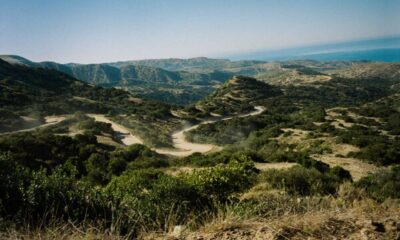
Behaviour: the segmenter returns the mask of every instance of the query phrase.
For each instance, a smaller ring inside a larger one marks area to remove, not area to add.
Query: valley
[[[187,141],[185,137],[185,133],[202,125],[207,124],[214,123],[218,121],[225,121],[237,117],[241,118],[245,117],[258,115],[264,111],[263,106],[256,106],[254,111],[249,113],[236,116],[226,117],[213,120],[207,120],[195,125],[186,127],[171,134],[174,149],[152,148],[152,150],[158,153],[181,157],[189,156],[194,153],[206,153],[223,149],[218,146],[210,144],[200,144]],[[105,115],[97,114],[88,114],[89,117],[94,119],[97,122],[102,122],[110,125],[116,136],[120,140],[123,145],[127,146],[135,144],[143,144],[143,140],[131,133],[130,130],[123,126],[108,119]],[[45,116],[45,123],[32,128],[2,133],[0,134],[10,134],[24,132],[34,131],[40,128],[44,128],[61,122],[65,120],[67,116]]]
[[[314,0],[294,1],[253,0],[241,1],[124,0],[114,1],[79,0],[36,1],[30,0],[0,0],[0,240],[326,240],[400,240],[400,1],[318,1]]]
[[[126,235],[153,239],[170,237],[176,226],[185,225],[182,234],[189,239],[196,235],[210,240],[219,234],[240,235],[245,227],[251,236],[257,236],[259,227],[273,222],[275,231],[265,231],[272,236],[281,236],[286,228],[276,223],[297,215],[309,222],[308,214],[319,215],[323,221],[315,229],[329,235],[335,233],[320,229],[329,225],[332,211],[340,211],[338,229],[355,217],[366,218],[364,205],[373,202],[372,208],[377,217],[382,202],[398,198],[397,183],[400,154],[399,136],[400,100],[398,90],[400,65],[396,63],[293,61],[271,63],[252,61],[239,62],[202,58],[185,60],[173,60],[167,71],[190,71],[197,76],[212,71],[229,72],[229,78],[220,81],[204,96],[184,105],[176,104],[175,100],[163,102],[134,93],[143,89],[136,85],[130,89],[101,83],[97,86],[53,69],[23,64],[0,61],[0,162],[7,170],[0,173],[4,179],[16,179],[4,186],[7,196],[0,196],[7,204],[0,212],[5,216],[19,212],[33,212],[34,219],[43,219],[40,213],[48,207],[48,201],[57,201],[50,206],[57,216],[70,216],[77,221],[100,221],[113,222],[113,213],[124,221],[112,223],[131,231]],[[177,94],[182,86],[171,84],[172,79],[162,78],[146,84],[160,90],[167,85]],[[150,67],[162,67],[165,61],[144,61]],[[110,63],[110,67],[130,67],[130,63]],[[343,231],[346,236],[359,234],[357,229]],[[346,211],[363,211],[358,215],[345,216]],[[216,231],[209,226],[219,219],[216,226],[222,228]],[[171,226],[162,231],[157,222]],[[390,227],[385,227],[387,236],[394,234]],[[200,220],[196,220],[187,212],[202,216]],[[382,212],[388,213],[398,206],[394,205]],[[310,234],[300,230],[292,236]],[[173,221],[170,217],[171,211],[178,216]],[[71,208],[58,212],[67,203]],[[146,72],[149,68],[129,68],[139,70]],[[301,227],[301,223],[293,220],[293,224]],[[376,217],[384,224],[385,219]],[[368,224],[359,224],[367,229]],[[212,214],[224,214],[217,217]]]

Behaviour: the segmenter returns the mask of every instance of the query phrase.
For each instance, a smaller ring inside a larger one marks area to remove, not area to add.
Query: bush
[[[391,143],[380,143],[378,142],[361,149],[359,152],[356,152],[349,155],[352,156],[364,159],[372,163],[379,165],[387,166],[393,164],[400,164],[400,142],[396,142],[394,141]]]
[[[1,177],[0,186],[0,214],[3,216],[10,216],[15,215],[21,206],[23,201],[23,194],[24,196],[23,188],[25,181],[28,177],[28,173],[18,166],[14,160],[6,153],[0,153],[0,179]]]
[[[110,153],[109,172],[115,175],[119,175],[127,169],[132,170],[142,169],[149,168],[157,168],[168,167],[169,165],[168,161],[162,156],[153,151],[147,147],[143,145],[139,144],[135,144],[123,149],[119,149],[114,151]]]
[[[299,166],[295,166],[289,169],[280,170],[272,169],[262,173],[260,177],[262,181],[266,182],[275,188],[282,189],[290,194],[295,195],[314,195],[318,194],[322,195],[329,194],[335,194],[339,185],[345,180],[349,180],[349,176],[342,171],[337,168],[333,168],[333,170],[325,172],[321,172],[314,168],[306,168]]]
[[[115,157],[117,158],[111,158],[108,165],[108,172],[109,172],[113,175],[119,175],[126,170],[127,166],[127,162],[122,158],[119,158]]]
[[[400,165],[391,167],[390,169],[383,169],[376,173],[367,176],[362,178],[355,184],[357,187],[364,188],[369,195],[373,198],[379,201],[383,201],[388,198],[400,198]]]
[[[200,153],[194,153],[182,159],[177,160],[175,163],[177,165],[187,165],[201,167],[208,167],[215,166],[219,164],[226,164],[233,160],[242,161],[243,159],[247,159],[254,162],[262,162],[266,161],[257,153],[252,151],[241,151],[237,150],[233,149],[225,149],[219,152],[212,153],[204,155]]]
[[[46,224],[48,221],[56,219],[70,219],[73,221],[81,221],[84,219],[99,219],[107,217],[108,212],[104,203],[96,190],[90,185],[85,182],[77,180],[77,171],[73,166],[69,165],[59,166],[50,174],[44,169],[36,171],[31,171],[22,168],[7,160],[3,153],[0,157],[0,176],[2,180],[0,184],[0,214],[5,219],[12,219],[18,221],[23,221],[28,224],[35,226],[38,224]]]
[[[206,204],[205,198],[199,195],[195,188],[181,179],[170,176],[158,171],[152,170],[138,170],[134,171],[128,171],[118,177],[113,178],[111,182],[105,187],[104,192],[110,199],[110,203],[115,211],[116,218],[123,223],[123,227],[133,229],[143,227],[147,229],[165,229],[169,224],[176,225],[181,224],[193,213],[199,211],[202,207],[205,208]]]
[[[207,196],[222,201],[227,200],[232,194],[240,192],[250,187],[255,182],[258,171],[254,166],[254,163],[243,158],[242,161],[233,160],[226,165],[220,164],[214,167],[200,170],[196,170],[191,174],[185,174],[180,176],[186,182],[195,187],[203,196]]]
[[[107,157],[103,154],[97,153],[93,153],[89,158],[87,161],[86,166],[87,171],[88,175],[87,177],[89,181],[95,184],[105,184],[109,179],[107,168],[108,166],[108,161]]]
[[[389,131],[390,134],[396,135],[400,135],[400,120],[399,122],[400,117],[400,113],[398,112],[393,114],[388,117],[387,122],[385,126],[385,129]]]
[[[319,172],[324,173],[328,172],[330,169],[328,164],[312,159],[307,155],[300,155],[302,156],[297,159],[297,163],[306,168],[314,168],[319,171]]]
[[[157,158],[141,157],[134,161],[129,163],[127,167],[127,169],[132,170],[144,169],[151,168],[164,168],[169,166],[169,164],[166,160]]]

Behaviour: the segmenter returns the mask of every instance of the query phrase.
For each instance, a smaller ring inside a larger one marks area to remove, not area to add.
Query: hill
[[[124,64],[120,67],[114,67],[113,64],[61,64],[54,62],[33,62],[20,56],[10,55],[0,55],[0,58],[12,64],[22,65],[30,67],[39,67],[53,69],[65,73],[88,83],[99,85],[111,85],[115,86],[132,85],[138,84],[138,82],[146,83],[144,82],[167,84],[182,82],[191,82],[202,81],[204,85],[208,81],[217,81],[222,82],[226,80],[227,76],[231,76],[218,71],[211,71],[207,74],[190,72],[181,70],[177,71],[173,71],[163,68],[141,64],[141,61],[134,61]]]
[[[64,113],[81,110],[104,112],[112,109],[112,105],[123,99],[129,99],[129,94],[123,91],[114,89],[106,89],[99,87],[92,86],[82,81],[80,81],[58,71],[40,68],[31,68],[24,66],[16,65],[12,65],[4,61],[0,60],[0,83],[2,87],[1,95],[0,99],[2,107],[15,111],[27,111],[32,108],[32,111],[39,110],[43,113],[47,114]],[[88,101],[84,102],[73,97],[78,97],[82,99],[88,99]]]
[[[117,87],[132,91],[132,93],[141,97],[163,101],[175,104],[186,104],[198,100],[212,92],[214,88],[231,77],[233,75],[227,72],[214,70],[204,73],[181,71],[169,71],[155,66],[158,64],[151,65],[141,64],[141,62],[131,62],[123,64],[119,67],[114,67],[113,64],[61,64],[54,62],[33,62],[20,56],[10,55],[1,55],[0,58],[12,64],[17,64],[37,68],[39,67],[57,70],[88,83],[106,87]]]
[[[338,69],[329,71],[327,73],[338,76],[346,78],[356,79],[365,78],[378,78],[392,80],[396,80],[400,79],[400,63],[394,63],[372,62],[366,62],[366,63],[351,65],[345,68]]]
[[[231,115],[246,112],[254,109],[252,108],[257,102],[259,100],[277,96],[283,93],[279,89],[250,77],[240,76],[235,76],[224,84],[210,95],[203,100],[196,104],[196,108],[207,113],[214,113],[222,115]]]
[[[0,182],[0,238],[61,238],[67,234],[77,238],[194,239],[217,239],[286,238],[293,239],[330,237],[359,238],[366,235],[376,239],[393,239],[398,235],[399,183],[400,135],[398,89],[394,87],[400,80],[392,74],[381,76],[366,74],[353,79],[350,75],[329,75],[331,79],[324,81],[312,81],[296,84],[277,83],[273,85],[245,76],[236,76],[225,82],[205,99],[184,108],[141,99],[124,90],[94,86],[53,69],[23,66],[0,61],[0,132],[33,118],[40,121],[50,113],[64,121],[33,131],[0,134],[0,178],[4,180]],[[282,69],[307,77],[328,75],[332,68],[352,71],[346,68],[368,63],[344,64],[305,62],[265,63],[234,70],[260,73],[265,69]],[[216,144],[213,151],[178,157],[158,154],[157,150],[184,152],[187,145]],[[176,76],[160,70],[150,84],[156,85],[162,81],[172,82]],[[138,76],[143,76],[142,69],[124,66],[135,83]],[[137,136],[144,145],[124,142],[128,136]],[[266,110],[250,115],[255,106]],[[97,66],[101,72],[112,66]],[[185,146],[171,149],[182,141]],[[395,71],[394,66],[386,70]]]
[[[214,59],[203,57],[196,57],[198,58],[180,59],[178,58],[160,59],[138,60],[134,61],[124,61],[108,63],[109,65],[118,67],[122,67],[128,65],[140,65],[152,67],[162,68],[171,71],[184,71],[195,72],[208,73],[212,72],[216,70],[221,70],[229,68],[245,67],[250,66],[261,63],[264,63],[264,61],[257,61],[247,60],[237,61],[233,61],[226,59]]]
[[[35,68],[19,65],[13,65],[1,60],[0,61],[0,111],[2,114],[0,124],[0,130],[5,131],[15,129],[24,128],[27,119],[38,124],[44,121],[44,117],[50,115],[71,114],[77,111],[81,111],[87,113],[107,113],[112,115],[125,114],[136,114],[147,119],[148,124],[152,123],[148,119],[157,119],[162,120],[170,117],[170,107],[164,104],[156,102],[140,100],[135,99],[133,95],[125,91],[112,88],[105,88],[94,86],[57,71],[43,68]]]

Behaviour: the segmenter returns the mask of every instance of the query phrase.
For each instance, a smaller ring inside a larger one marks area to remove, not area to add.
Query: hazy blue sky
[[[78,62],[82,63],[151,58],[212,56],[221,56],[260,49],[272,49],[356,39],[400,34],[400,1],[394,0],[314,0],[278,0],[274,1],[260,0],[181,0],[112,0],[106,1],[94,0],[0,0],[0,54],[17,54],[36,61],[51,60],[62,62]]]

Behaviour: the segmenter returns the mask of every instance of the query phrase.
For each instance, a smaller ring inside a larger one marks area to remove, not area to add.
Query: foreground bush
[[[255,182],[258,170],[254,168],[254,163],[246,159],[242,159],[242,162],[234,160],[225,165],[221,164],[214,167],[200,170],[194,170],[193,174],[183,175],[180,177],[197,189],[202,195],[222,201],[227,200],[230,195],[234,193],[240,192],[252,186]]]
[[[173,225],[188,224],[193,224],[202,220],[202,215],[207,215],[216,210],[214,206],[229,199],[232,194],[242,191],[252,186],[256,178],[256,171],[252,163],[247,161],[243,162],[233,161],[227,164],[196,171],[190,174],[182,174],[176,177],[168,175],[156,170],[149,169],[128,171],[118,177],[114,177],[110,183],[105,187],[103,193],[107,196],[110,207],[113,211],[113,222],[118,222],[122,232],[128,231],[128,229],[153,230],[161,229],[166,230]]]
[[[206,199],[202,198],[195,188],[180,179],[167,175],[159,171],[153,170],[137,170],[133,171],[129,171],[120,176],[113,179],[104,189],[104,194],[108,197],[111,207],[114,211],[114,217],[113,221],[118,221],[122,231],[126,231],[129,229],[164,229],[170,225],[182,224],[191,214],[199,211],[206,203]]]
[[[12,219],[18,221],[25,221],[32,225],[37,224],[43,224],[50,220],[50,218],[71,219],[77,221],[85,219],[105,218],[108,212],[99,192],[86,182],[77,180],[76,175],[77,173],[73,166],[60,166],[50,173],[44,169],[37,171],[31,171],[17,165],[5,154],[0,154],[0,176],[2,180],[0,184],[0,214],[5,219]]]

